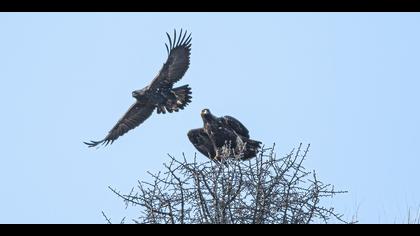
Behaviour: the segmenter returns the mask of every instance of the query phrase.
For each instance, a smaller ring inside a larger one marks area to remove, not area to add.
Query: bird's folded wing
[[[197,129],[193,129],[188,132],[188,137],[191,143],[195,146],[198,151],[209,158],[213,158],[215,155],[215,151],[212,143],[210,139],[206,133],[205,132],[203,128],[199,128]]]
[[[224,116],[223,118],[223,122],[232,129],[238,134],[247,138],[249,138],[249,132],[248,130],[240,121],[233,117],[229,116]]]

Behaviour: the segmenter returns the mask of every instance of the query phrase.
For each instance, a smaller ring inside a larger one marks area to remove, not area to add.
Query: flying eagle
[[[157,114],[176,111],[184,109],[191,100],[191,89],[188,84],[173,89],[173,85],[182,78],[188,69],[190,64],[191,40],[191,34],[188,35],[186,30],[183,35],[182,29],[177,39],[176,29],[174,30],[173,39],[167,32],[166,34],[169,40],[169,46],[165,43],[166,49],[168,53],[168,57],[166,61],[156,77],[152,81],[149,85],[142,89],[133,91],[132,94],[136,101],[109,132],[105,138],[99,141],[83,142],[91,148],[100,144],[105,144],[105,146],[112,143],[121,136],[138,126],[151,116],[154,110],[157,109]]]
[[[234,152],[235,156],[239,156],[240,160],[246,160],[256,156],[261,143],[262,142],[250,139],[248,129],[239,121],[233,117],[229,116],[217,117],[211,114],[210,109],[202,109],[201,116],[204,124],[204,128],[193,129],[189,131],[187,135],[192,144],[204,155],[213,160],[220,161],[222,157],[221,152],[223,146],[230,143],[230,147]]]

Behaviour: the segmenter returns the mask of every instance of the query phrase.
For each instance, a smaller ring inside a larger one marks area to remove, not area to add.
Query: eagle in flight
[[[162,113],[165,114],[167,110],[170,113],[184,109],[191,100],[191,89],[188,84],[174,88],[174,84],[182,78],[188,69],[190,64],[191,42],[191,34],[188,35],[186,30],[183,35],[182,29],[177,38],[176,30],[174,30],[173,38],[166,32],[169,42],[169,46],[165,43],[166,49],[168,54],[168,58],[159,72],[149,85],[142,89],[133,91],[132,96],[137,100],[120,119],[108,133],[104,139],[97,141],[83,142],[90,147],[94,147],[100,144],[105,144],[105,146],[112,143],[121,136],[138,126],[151,116],[156,108],[158,114]]]
[[[250,159],[256,156],[262,142],[250,139],[249,132],[247,128],[239,121],[233,117],[229,116],[217,117],[211,114],[210,109],[202,109],[201,116],[204,124],[204,128],[192,129],[187,134],[188,138],[198,151],[212,160],[222,161],[223,156],[221,152],[224,145],[230,145],[230,148],[234,151],[233,155],[240,158],[238,159],[245,160]]]

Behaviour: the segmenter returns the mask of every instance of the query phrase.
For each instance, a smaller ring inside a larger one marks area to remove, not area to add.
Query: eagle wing
[[[215,156],[215,151],[212,143],[210,139],[202,127],[197,129],[193,129],[188,132],[188,137],[190,141],[196,148],[201,153],[211,159]]]
[[[177,40],[177,35],[175,29],[174,32],[173,41],[168,33],[166,33],[169,40],[169,46],[165,44],[168,54],[168,58],[161,69],[158,74],[150,84],[150,88],[155,89],[166,87],[172,87],[173,84],[181,79],[189,68],[190,61],[191,45],[191,33],[186,38],[187,32],[186,30],[184,34],[182,34],[182,28]]]
[[[229,116],[224,116],[223,119],[224,124],[226,125],[235,131],[237,134],[247,138],[249,138],[249,132],[248,130],[240,121],[233,117]]]
[[[109,132],[108,134],[103,140],[97,141],[83,142],[90,147],[97,146],[99,144],[103,144],[107,145],[112,143],[121,136],[128,132],[129,130],[133,129],[138,126],[151,116],[156,106],[150,105],[145,105],[135,102],[124,115],[117,123]]]

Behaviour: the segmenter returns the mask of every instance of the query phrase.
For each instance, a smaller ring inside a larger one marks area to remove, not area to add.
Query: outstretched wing
[[[183,35],[182,28],[178,38],[175,29],[174,32],[173,41],[168,33],[166,33],[168,37],[169,41],[169,48],[167,44],[165,44],[168,53],[168,57],[166,61],[156,77],[150,84],[150,88],[155,89],[163,87],[172,87],[173,84],[181,79],[189,68],[190,61],[191,43],[191,33],[186,38],[187,30]]]
[[[197,129],[193,129],[188,132],[188,137],[190,141],[195,147],[201,153],[211,159],[215,156],[215,151],[212,143],[210,139],[206,133],[205,132],[203,128],[199,128]]]
[[[138,126],[151,116],[156,106],[150,105],[143,105],[137,102],[135,102],[124,115],[117,123],[109,132],[107,136],[102,140],[99,141],[83,142],[90,147],[97,146],[99,144],[103,144],[107,145],[112,143],[121,136],[128,132],[129,130],[133,129]]]
[[[233,117],[229,116],[224,116],[223,118],[223,122],[228,126],[233,129],[236,133],[247,138],[249,138],[249,132],[248,130],[240,121]]]

